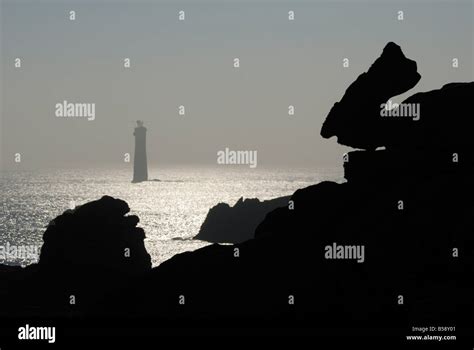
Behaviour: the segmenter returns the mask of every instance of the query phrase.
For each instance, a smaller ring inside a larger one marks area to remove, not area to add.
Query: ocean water
[[[130,214],[138,215],[140,219],[139,226],[144,228],[146,235],[145,245],[152,258],[153,267],[177,254],[197,249],[209,243],[191,239],[198,233],[210,207],[224,201],[232,205],[241,197],[264,200],[292,194],[296,190],[326,180],[342,182],[342,169],[246,169],[234,167],[207,168],[179,167],[149,169],[150,177],[161,180],[131,184],[131,170],[122,168],[112,169],[80,169],[31,171],[23,170],[2,172],[0,181],[0,246],[32,246],[38,249],[42,246],[42,236],[48,223],[58,215],[71,207],[108,195],[125,200],[131,209]],[[13,255],[5,258],[0,257],[0,263],[18,264],[25,265],[36,260],[34,254]]]

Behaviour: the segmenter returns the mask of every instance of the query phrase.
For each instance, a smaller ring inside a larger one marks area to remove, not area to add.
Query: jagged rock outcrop
[[[72,210],[68,210],[53,220],[48,227],[43,236],[44,243],[41,249],[39,265],[44,268],[55,268],[59,266],[64,269],[68,269],[73,266],[77,268],[92,269],[99,267],[105,269],[115,270],[125,273],[141,273],[151,269],[151,258],[144,246],[145,233],[142,228],[136,227],[139,221],[138,217],[134,215],[126,216],[130,209],[125,201],[106,196],[99,200],[93,201],[77,207]]]
[[[398,109],[404,106],[416,106],[419,110],[419,119],[415,121],[409,117],[380,117],[383,123],[384,145],[388,148],[408,151],[425,150],[432,152],[461,152],[472,149],[474,145],[474,139],[471,134],[474,127],[474,119],[468,117],[470,111],[466,105],[474,95],[474,82],[459,82],[446,84],[439,89],[425,92],[416,93],[403,101]]]
[[[5,315],[29,317],[63,317],[91,315],[100,313],[101,305],[108,295],[120,293],[128,284],[133,284],[151,271],[151,259],[144,245],[145,235],[143,229],[136,227],[139,217],[126,215],[130,210],[126,202],[105,195],[100,199],[77,207],[73,210],[68,210],[53,220],[49,225],[43,237],[44,243],[42,247],[39,262],[22,269],[0,269],[0,278],[3,282],[0,288],[0,295],[4,295],[0,300],[0,316]]]
[[[339,144],[361,149],[374,150],[378,147],[415,151],[421,150],[460,152],[465,147],[474,147],[474,143],[471,132],[474,127],[474,121],[466,116],[466,104],[474,95],[474,82],[445,84],[441,89],[417,93],[406,99],[388,113],[382,109],[389,99],[413,88],[421,78],[417,70],[416,62],[406,58],[399,46],[393,43],[388,43],[379,57],[366,73],[362,73],[349,87],[340,101],[335,103],[322,126],[321,135],[326,138],[337,136]]]
[[[269,200],[261,201],[257,198],[244,200],[242,196],[232,207],[225,203],[220,203],[210,209],[205,220],[202,225],[199,232],[193,239],[197,239],[215,243],[240,243],[253,238],[255,230],[259,223],[264,219],[266,214],[277,208],[288,205],[289,196]]]
[[[400,149],[391,150],[367,151],[353,151],[348,153],[345,158],[344,167],[344,177],[351,183],[383,184],[400,182],[404,183],[419,182],[433,177],[440,173],[451,174],[461,176],[467,172],[471,171],[474,163],[473,152],[465,150],[467,148],[458,148],[461,150],[456,152],[429,150],[428,151],[414,150],[404,151]]]
[[[334,104],[322,126],[321,134],[325,139],[337,135],[338,143],[356,148],[373,149],[385,145],[386,139],[384,133],[383,121],[380,114],[381,110],[380,105],[385,103],[391,98],[407,91],[415,86],[421,77],[417,70],[416,62],[406,58],[399,46],[391,42],[384,47],[382,54],[372,65],[366,73],[362,73],[347,89],[341,101]]]

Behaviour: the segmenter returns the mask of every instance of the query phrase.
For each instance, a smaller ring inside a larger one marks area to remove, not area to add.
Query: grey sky
[[[3,169],[15,168],[14,153],[22,153],[22,168],[86,166],[123,164],[123,153],[133,153],[133,129],[135,120],[143,118],[148,129],[148,157],[151,164],[181,164],[216,165],[216,151],[227,147],[237,150],[258,150],[258,166],[338,166],[341,162],[340,156],[347,149],[319,136],[320,127],[331,106],[341,98],[347,86],[377,58],[388,41],[397,42],[408,57],[417,61],[422,78],[417,87],[396,101],[416,92],[438,88],[451,81],[468,81],[473,79],[473,1],[419,2],[371,1],[192,1],[5,1],[1,2],[2,131],[1,140]],[[55,104],[63,101],[96,103],[96,120],[90,121],[79,118],[55,118]],[[178,10],[186,10],[186,21],[177,21]],[[450,64],[453,57],[459,58],[460,67],[454,70]],[[22,58],[22,69],[14,69],[15,57]],[[122,60],[130,57],[132,68],[124,69]],[[341,60],[346,57],[350,59],[350,68],[343,69]],[[186,106],[186,116],[178,116],[178,105]],[[287,113],[288,105],[294,105],[297,113],[290,117]],[[76,10],[76,21],[68,21],[69,10]],[[295,21],[288,22],[288,10],[295,10]],[[404,10],[405,21],[397,21],[398,10]],[[233,69],[234,57],[240,58],[241,68]]]

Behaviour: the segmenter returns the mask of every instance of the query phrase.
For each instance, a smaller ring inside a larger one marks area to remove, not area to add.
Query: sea
[[[37,262],[39,251],[43,242],[42,237],[49,222],[66,210],[107,195],[125,200],[131,209],[130,213],[138,216],[140,220],[138,225],[144,229],[146,234],[145,246],[152,258],[152,265],[156,266],[175,255],[183,252],[195,250],[210,243],[192,239],[198,232],[210,208],[221,202],[233,205],[240,197],[266,200],[282,196],[290,195],[299,189],[327,180],[338,182],[344,182],[342,169],[336,168],[315,169],[305,168],[278,169],[262,168],[253,169],[237,167],[158,167],[149,169],[150,179],[157,180],[133,184],[131,180],[132,175],[130,169],[118,168],[21,170],[0,172],[0,254],[2,248],[4,253],[8,245],[11,254],[0,255],[0,263],[23,266]],[[22,254],[13,254],[11,247],[25,247]]]

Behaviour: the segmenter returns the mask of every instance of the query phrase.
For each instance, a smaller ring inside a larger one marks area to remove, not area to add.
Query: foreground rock
[[[414,94],[389,111],[382,111],[389,99],[413,88],[420,79],[415,62],[405,57],[399,46],[393,43],[388,43],[380,56],[366,73],[362,73],[349,87],[340,101],[335,103],[325,121],[320,133],[325,139],[337,135],[338,143],[356,148],[371,150],[384,146],[390,149],[445,151],[458,152],[467,147],[474,148],[474,140],[471,135],[474,127],[473,119],[467,117],[466,103],[474,97],[474,83],[450,83],[437,90]]]
[[[288,205],[289,196],[263,201],[256,199],[246,199],[240,198],[232,208],[226,203],[220,203],[209,210],[206,218],[201,227],[199,233],[193,238],[215,243],[240,243],[253,238],[255,230],[260,222],[265,218],[266,214],[277,208]]]
[[[386,139],[384,122],[390,118],[382,119],[380,114],[381,110],[381,104],[385,104],[391,97],[396,96],[407,91],[415,86],[421,77],[417,70],[417,63],[406,58],[399,46],[391,42],[384,47],[382,54],[372,65],[366,73],[362,73],[347,89],[341,101],[335,103],[322,126],[321,135],[325,138],[338,136],[338,143],[356,148],[369,149],[374,149],[381,146],[385,146]]]
[[[130,210],[126,202],[105,195],[99,200],[87,203],[72,210],[68,210],[51,222],[43,236],[44,243],[42,247],[39,262],[24,269],[0,269],[0,278],[3,282],[0,288],[0,293],[4,294],[0,301],[0,315],[33,317],[64,316],[78,316],[97,313],[99,306],[107,295],[117,293],[124,288],[124,282],[131,283],[151,270],[151,259],[144,246],[144,231],[136,226],[139,220],[137,216],[125,216]],[[6,286],[5,281],[10,281]]]
[[[142,228],[136,227],[139,221],[136,215],[126,216],[130,209],[125,201],[105,196],[99,200],[87,203],[72,210],[67,211],[53,220],[48,227],[43,237],[44,243],[42,247],[39,263],[42,268],[61,268],[67,270],[71,268],[94,269],[99,266],[103,269],[114,270],[124,273],[141,273],[151,269],[151,258],[145,248],[144,243],[145,234]]]

